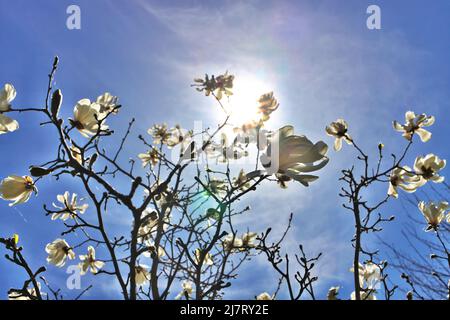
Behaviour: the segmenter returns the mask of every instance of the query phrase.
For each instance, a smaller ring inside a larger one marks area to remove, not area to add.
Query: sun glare
[[[255,77],[249,76],[236,76],[233,88],[233,94],[227,102],[227,99],[223,99],[225,108],[230,115],[230,123],[235,126],[239,126],[252,120],[257,120],[259,116],[257,111],[258,103],[260,96],[273,90],[268,83],[261,80]]]

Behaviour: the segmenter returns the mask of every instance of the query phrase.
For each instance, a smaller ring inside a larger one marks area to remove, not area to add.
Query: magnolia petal
[[[278,133],[280,137],[280,140],[289,136],[295,135],[294,134],[294,127],[290,125],[287,125],[281,128],[280,128]]]
[[[403,125],[402,125],[396,121],[393,121],[393,127],[396,131],[403,132],[404,130],[404,129]]]
[[[319,178],[318,176],[310,175],[303,175],[299,174],[294,171],[290,170],[288,170],[285,175],[299,182],[303,185],[307,187],[309,186],[309,183],[314,181],[318,179]]]
[[[422,142],[426,142],[430,140],[432,135],[430,132],[422,128],[418,128],[420,129],[415,130],[415,134],[416,132],[420,138]]]
[[[396,187],[390,183],[389,185],[388,194],[390,196],[395,197],[393,198],[398,198],[398,193]]]
[[[0,134],[4,134],[9,132],[13,132],[19,129],[19,123],[15,120],[8,117],[2,114],[0,114]]]
[[[434,182],[435,183],[440,183],[444,182],[445,178],[446,177],[440,176],[433,176],[430,180]]]
[[[321,169],[327,165],[329,161],[329,158],[325,158],[324,160],[319,163],[315,165],[311,164],[302,164],[304,163],[299,164],[292,168],[294,170],[300,172],[311,172],[316,171]]]
[[[334,144],[334,150],[336,151],[340,151],[342,147],[342,138],[336,138]]]
[[[412,111],[407,111],[405,114],[405,119],[407,123],[410,121],[414,120],[416,117],[415,113]]]

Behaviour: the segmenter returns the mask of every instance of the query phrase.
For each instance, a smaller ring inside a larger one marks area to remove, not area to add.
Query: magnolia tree
[[[362,300],[376,300],[380,290],[387,301],[394,296],[397,285],[389,285],[387,270],[388,264],[386,260],[379,260],[379,251],[368,248],[363,241],[363,237],[371,233],[378,233],[382,231],[381,224],[394,220],[394,216],[385,217],[378,211],[392,198],[399,198],[399,189],[411,194],[429,182],[436,183],[442,183],[445,179],[438,174],[446,166],[446,161],[433,154],[416,157],[412,168],[404,164],[404,160],[414,141],[414,136],[418,136],[423,143],[431,140],[431,133],[424,128],[434,124],[434,117],[423,114],[417,115],[409,110],[405,115],[405,124],[393,121],[393,128],[402,134],[405,139],[406,145],[399,155],[392,154],[392,158],[386,167],[383,155],[384,146],[381,142],[378,146],[378,156],[373,163],[369,160],[369,156],[356,142],[348,132],[348,124],[343,119],[339,119],[326,128],[327,135],[335,137],[334,150],[339,151],[342,147],[343,140],[356,150],[360,170],[354,165],[348,169],[342,170],[341,180],[344,184],[339,195],[345,200],[342,206],[354,215],[355,227],[355,234],[352,240],[354,251],[353,265],[351,270],[354,274],[354,286],[355,290],[351,295],[351,299]],[[428,202],[420,201],[416,204],[427,224],[425,231],[433,231],[439,243],[440,248],[445,254],[441,256],[431,256],[431,260],[438,257],[446,262],[445,272],[437,275],[445,287],[446,291],[450,291],[450,256],[446,246],[446,240],[441,236],[440,225],[446,220],[450,223],[449,204],[443,199]],[[371,190],[378,184],[387,184],[387,193],[385,197],[374,202],[366,200],[367,192]],[[412,299],[417,292],[409,276],[403,272],[402,276],[412,290],[407,292],[407,298]],[[328,294],[328,299],[337,299],[339,287],[332,287]],[[428,273],[432,274],[433,268]]]
[[[284,253],[283,242],[292,222],[292,214],[286,216],[287,226],[278,238],[273,239],[270,228],[263,230],[251,230],[238,224],[237,219],[252,209],[239,204],[250,192],[256,192],[264,181],[286,188],[290,182],[308,186],[319,177],[310,173],[320,170],[328,163],[328,145],[321,141],[314,143],[304,136],[295,134],[293,126],[285,126],[277,130],[269,130],[267,122],[280,105],[272,93],[265,93],[259,98],[257,118],[228,132],[231,114],[222,102],[232,98],[234,76],[227,73],[194,80],[193,88],[215,100],[223,112],[223,121],[214,128],[197,131],[160,124],[153,125],[145,135],[136,135],[143,151],[122,164],[127,143],[132,137],[134,118],[129,122],[125,134],[117,139],[118,143],[113,152],[107,145],[114,132],[108,125],[108,119],[119,116],[121,107],[116,96],[106,93],[94,100],[82,99],[74,106],[72,119],[62,119],[59,111],[64,108],[62,91],[52,88],[58,63],[56,57],[49,78],[45,102],[41,108],[21,108],[13,104],[16,92],[12,84],[6,84],[0,95],[0,134],[6,134],[19,129],[18,121],[8,116],[24,112],[36,112],[46,119],[40,124],[53,127],[58,142],[55,147],[55,157],[42,164],[30,163],[29,175],[12,175],[4,178],[0,185],[0,197],[14,206],[30,201],[41,180],[53,178],[56,183],[64,175],[78,181],[87,199],[80,198],[73,191],[63,189],[52,204],[43,204],[43,213],[50,219],[64,226],[64,231],[45,247],[49,267],[29,265],[17,234],[0,239],[7,251],[6,258],[26,272],[27,277],[21,285],[8,291],[9,299],[62,299],[65,292],[52,286],[44,274],[63,267],[71,260],[77,260],[80,277],[89,272],[99,277],[114,278],[124,299],[221,299],[243,265],[258,254],[267,258],[268,264],[280,278],[271,292],[260,293],[256,298],[262,300],[274,299],[281,294],[293,300],[305,298],[317,299],[314,287],[318,277],[313,270],[322,253],[308,257],[302,245],[294,256]],[[387,262],[378,260],[378,252],[369,250],[363,242],[363,234],[382,231],[379,225],[393,219],[384,217],[377,212],[391,197],[398,198],[398,189],[413,192],[430,181],[440,183],[444,179],[438,175],[446,163],[435,155],[419,156],[412,169],[402,164],[417,134],[425,143],[432,135],[422,127],[431,126],[435,118],[408,112],[404,126],[394,121],[394,128],[402,132],[407,142],[404,151],[388,165],[383,164],[383,144],[378,146],[379,156],[373,167],[368,157],[349,134],[347,123],[341,118],[326,128],[327,134],[335,138],[334,150],[341,150],[343,140],[355,148],[362,165],[362,174],[354,167],[343,170],[341,195],[345,201],[344,205],[355,217],[354,258],[351,262],[355,289],[350,299],[392,298],[396,288],[387,282]],[[447,253],[449,260],[445,242],[438,227],[446,219],[448,204],[444,202],[422,203],[418,204],[428,224],[427,230],[433,232]],[[120,235],[109,225],[107,212],[119,209],[129,215],[129,232]],[[387,196],[374,205],[363,199],[364,191],[379,183],[387,184]],[[230,165],[250,158],[253,169],[234,172]],[[328,299],[339,299],[339,286],[329,289]],[[83,289],[77,300],[88,290],[90,286]]]

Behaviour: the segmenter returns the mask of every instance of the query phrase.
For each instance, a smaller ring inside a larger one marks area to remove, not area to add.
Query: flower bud
[[[62,102],[63,98],[61,90],[57,89],[59,90],[54,91],[51,102],[51,114],[52,118],[56,120],[58,117],[59,112]]]
[[[30,174],[34,177],[40,177],[45,176],[51,173],[53,171],[50,169],[44,168],[42,167],[32,166],[29,168]]]
[[[413,300],[413,293],[414,292],[411,291],[407,292],[406,296],[407,298],[407,300]]]

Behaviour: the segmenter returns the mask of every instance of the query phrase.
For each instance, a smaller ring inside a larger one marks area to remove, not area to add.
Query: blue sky
[[[165,122],[190,128],[197,119],[209,125],[218,120],[217,106],[190,88],[192,78],[206,73],[220,73],[227,70],[250,83],[254,80],[273,89],[281,104],[269,125],[272,130],[288,123],[313,140],[333,141],[325,136],[324,127],[339,116],[348,120],[353,137],[375,152],[379,141],[385,142],[387,154],[398,151],[404,143],[402,137],[391,129],[391,120],[403,120],[405,111],[410,110],[435,115],[437,120],[432,128],[433,138],[426,144],[416,143],[406,162],[411,165],[416,155],[433,152],[446,159],[450,156],[448,148],[450,95],[450,69],[447,62],[450,52],[450,3],[446,1],[224,1],[219,4],[214,1],[50,1],[0,0],[0,34],[4,47],[0,54],[2,68],[0,83],[13,83],[18,93],[14,105],[24,107],[39,106],[44,102],[47,76],[54,54],[61,58],[56,84],[64,93],[64,115],[69,117],[76,102],[82,98],[94,98],[107,90],[118,96],[124,107],[120,116],[111,121],[110,126],[122,133],[130,117],[137,117],[135,133],[143,133],[154,123]],[[340,154],[330,150],[331,163],[319,173],[320,179],[309,188],[293,185],[285,192],[272,185],[263,185],[261,190],[245,199],[254,210],[240,222],[262,230],[276,221],[275,229],[281,229],[290,212],[295,214],[295,226],[288,239],[288,251],[293,252],[296,243],[302,242],[309,252],[325,251],[319,269],[322,276],[317,295],[324,297],[330,285],[341,285],[344,297],[351,293],[351,249],[349,241],[353,234],[351,217],[340,208],[338,180],[340,170],[348,165],[354,154],[346,145]],[[41,204],[53,202],[56,195],[66,190],[83,193],[70,179],[56,183],[49,179],[39,184],[40,195],[24,205],[9,209],[6,202],[0,202],[0,234],[5,236],[17,232],[33,266],[41,265],[45,260],[44,246],[59,235],[61,227],[44,216]],[[50,128],[39,128],[39,117],[33,113],[16,116],[22,127],[17,132],[0,136],[0,177],[15,174],[25,175],[29,165],[44,162],[55,152],[52,144],[55,140]],[[228,297],[250,298],[261,292],[275,290],[274,276],[259,257],[248,264],[242,272],[242,279],[234,284]],[[0,261],[0,298],[5,298],[7,289],[21,285],[22,275],[14,273],[9,263]],[[399,236],[402,225],[400,201],[391,201],[383,211],[401,216],[385,230],[385,239],[401,242]],[[382,15],[382,30],[368,30],[366,26],[366,8],[371,4],[380,5]],[[102,284],[87,275],[82,284],[99,283],[87,298],[116,298],[109,284]],[[66,9],[72,3],[81,7],[81,30],[68,30]],[[110,223],[115,233],[125,230],[124,217],[120,212],[111,212]],[[48,279],[63,288],[66,274],[49,266]],[[128,146],[131,154],[138,154],[142,149],[137,142]],[[374,199],[382,197],[385,190],[379,190],[367,196]],[[76,296],[78,292],[69,292],[67,297]]]

